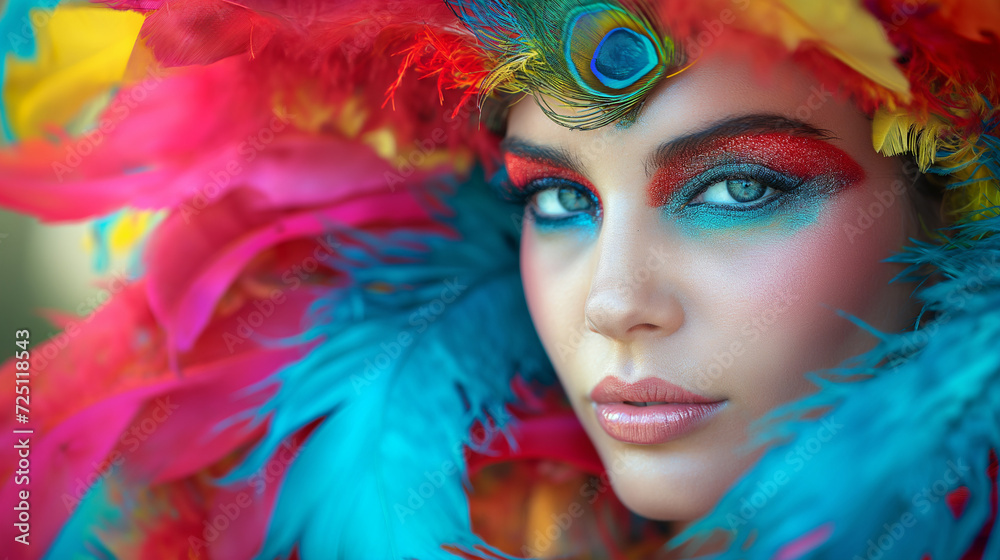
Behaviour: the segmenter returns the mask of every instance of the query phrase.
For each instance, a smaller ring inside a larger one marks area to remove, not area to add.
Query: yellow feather
[[[964,146],[940,161],[942,166],[957,169],[948,176],[948,183],[957,183],[968,182],[964,186],[946,189],[944,207],[947,214],[956,218],[962,217],[972,220],[982,219],[1000,214],[993,207],[1000,205],[1000,180],[992,174],[986,166],[975,166],[976,161],[982,156],[983,148],[977,146],[978,138],[964,139]]]
[[[911,114],[903,110],[891,110],[882,108],[876,111],[873,118],[873,148],[884,156],[892,156],[909,153],[914,155],[921,171],[925,171],[935,163],[936,155],[942,143],[942,132],[947,129],[947,123],[938,117],[930,116],[927,123],[918,123]]]
[[[113,254],[125,254],[132,250],[145,236],[159,220],[163,218],[166,214],[150,211],[139,211],[129,210],[124,213],[114,224],[110,232],[110,246]]]
[[[109,90],[121,82],[129,57],[143,21],[141,14],[87,5],[63,4],[50,14],[38,14],[30,19],[45,23],[35,29],[37,40],[37,59],[33,61],[20,60],[12,56],[8,58],[7,78],[3,92],[4,100],[10,111],[12,129],[17,137],[23,139],[44,134],[47,126],[65,128],[82,115],[94,115],[96,105],[107,103]]]
[[[795,50],[804,44],[815,44],[867,78],[899,95],[904,103],[911,99],[909,81],[894,61],[897,54],[881,25],[859,0],[756,0],[747,4],[747,16],[757,32],[779,38],[789,50]]]

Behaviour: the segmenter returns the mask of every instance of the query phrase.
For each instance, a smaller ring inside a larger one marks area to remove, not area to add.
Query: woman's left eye
[[[760,201],[772,197],[777,192],[774,188],[767,186],[756,180],[743,178],[727,178],[709,186],[697,196],[688,203],[692,205],[705,203],[719,205],[742,205]]]

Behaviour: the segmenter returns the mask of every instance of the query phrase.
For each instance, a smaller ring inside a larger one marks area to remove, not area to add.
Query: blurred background
[[[108,274],[100,274],[95,271],[92,229],[91,223],[59,224],[42,224],[35,218],[0,210],[0,311],[0,362],[9,359],[18,348],[13,344],[15,329],[30,329],[33,348],[56,333],[58,329],[44,316],[48,311],[82,316],[110,292],[100,287],[99,281],[118,267],[119,273],[125,271],[121,262],[109,263]]]
[[[51,10],[57,0],[37,0],[32,3],[0,1],[0,124],[0,148],[13,141],[52,137],[55,131],[78,134],[94,113],[104,107],[123,74],[143,17],[139,14],[97,9],[85,2],[67,2],[58,10]],[[0,360],[7,360],[19,349],[13,344],[15,330],[30,329],[32,349],[59,332],[50,317],[54,312],[72,320],[86,317],[113,296],[99,281],[124,276],[124,257],[113,259],[114,245],[126,253],[150,222],[125,213],[95,221],[76,223],[41,224],[37,219],[0,209]],[[90,33],[95,27],[107,31],[100,34]]]

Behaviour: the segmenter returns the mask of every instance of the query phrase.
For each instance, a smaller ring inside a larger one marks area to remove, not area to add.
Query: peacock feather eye
[[[616,28],[603,37],[591,61],[591,70],[602,84],[613,89],[621,89],[631,85],[656,66],[655,49],[649,39],[626,28]]]
[[[671,43],[660,40],[648,22],[618,7],[603,3],[580,7],[569,14],[563,40],[568,68],[579,86],[593,95],[611,98],[632,93],[661,75],[672,55]]]

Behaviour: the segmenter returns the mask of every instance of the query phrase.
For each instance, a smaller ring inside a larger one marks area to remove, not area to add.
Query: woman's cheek
[[[834,196],[820,210],[815,223],[791,234],[774,236],[758,230],[747,230],[710,249],[707,237],[701,247],[688,249],[703,254],[703,268],[713,270],[714,279],[704,278],[701,289],[727,294],[716,298],[705,318],[709,329],[717,328],[729,333],[724,339],[730,344],[736,342],[741,349],[740,364],[723,384],[747,404],[748,418],[812,389],[803,373],[833,367],[874,345],[876,339],[836,311],[842,310],[883,329],[900,329],[908,316],[904,311],[908,295],[904,286],[888,284],[900,267],[882,261],[905,241],[905,203],[890,207],[860,235],[851,237],[849,225],[875,200],[869,187]]]
[[[542,240],[529,223],[525,222],[521,245],[521,274],[525,295],[532,321],[549,357],[557,371],[563,371],[567,361],[578,347],[579,338],[584,334],[583,308],[586,295],[588,277],[579,258],[580,243],[569,239],[555,242],[551,239]],[[563,380],[564,384],[572,380]]]
[[[685,270],[666,273],[657,281],[672,282],[687,304],[687,324],[672,337],[684,337],[687,358],[697,363],[696,371],[704,371],[713,360],[714,352],[737,348],[731,367],[718,379],[704,375],[688,380],[695,389],[725,392],[748,404],[744,411],[748,419],[813,388],[803,373],[837,366],[843,360],[865,350],[875,342],[873,337],[836,312],[842,310],[884,329],[901,329],[900,312],[909,297],[904,286],[888,284],[900,267],[880,262],[905,242],[905,200],[886,206],[859,235],[851,227],[879,201],[878,182],[869,181],[818,204],[809,222],[790,229],[780,227],[780,217],[762,227],[726,228],[692,238],[679,231],[684,225],[664,223],[664,230],[652,238],[669,246]],[[573,364],[592,363],[582,355],[598,358],[600,344],[581,349],[580,340],[591,335],[584,323],[583,311],[592,271],[587,269],[587,243],[565,235],[556,239],[533,230],[527,222],[522,237],[521,265],[525,291],[534,324],[558,373],[577,371]],[[585,380],[563,379],[570,394]],[[681,355],[670,355],[665,363],[676,363]],[[665,344],[663,350],[677,345]]]

